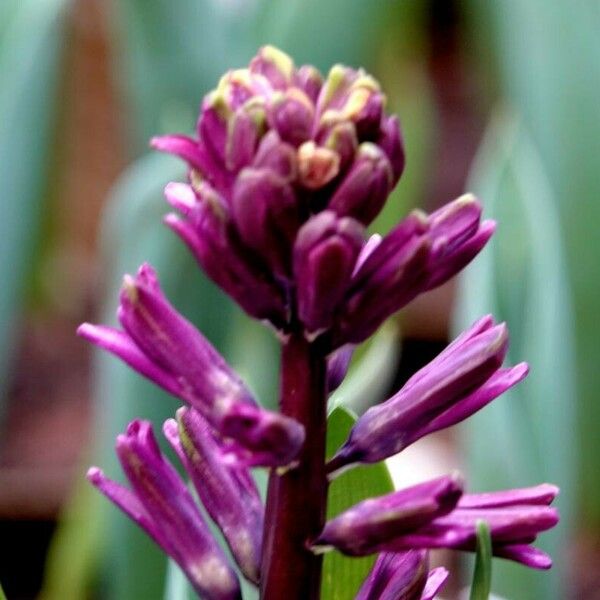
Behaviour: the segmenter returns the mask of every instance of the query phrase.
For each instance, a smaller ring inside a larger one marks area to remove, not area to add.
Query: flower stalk
[[[290,600],[319,599],[322,562],[322,557],[311,552],[306,542],[323,529],[325,515],[327,482],[325,468],[326,400],[326,358],[323,345],[317,342],[309,343],[301,332],[295,332],[282,344],[280,409],[283,414],[292,418],[304,426],[307,441],[298,457],[298,465],[282,473],[272,470],[268,488],[262,565],[261,598],[265,600],[277,600],[283,598]]]

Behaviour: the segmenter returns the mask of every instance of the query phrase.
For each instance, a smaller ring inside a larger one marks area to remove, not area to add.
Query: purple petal
[[[439,567],[430,571],[428,577],[426,584],[421,596],[420,600],[432,600],[435,596],[443,587],[450,573],[443,567]]]
[[[313,546],[333,546],[345,554],[354,555],[362,555],[372,553],[385,548],[387,544],[406,533],[416,530],[440,516],[452,511],[462,493],[462,484],[456,476],[444,476],[384,496],[363,501],[328,522]]]
[[[84,323],[77,328],[78,335],[113,354],[118,357],[135,370],[173,395],[178,396],[183,392],[179,381],[172,373],[158,365],[146,356],[133,341],[128,334],[111,327]]]

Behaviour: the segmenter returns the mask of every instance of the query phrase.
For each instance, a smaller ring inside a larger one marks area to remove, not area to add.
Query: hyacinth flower
[[[92,468],[88,473],[88,479],[143,529],[170,556],[177,562],[201,597],[210,600],[238,600],[241,596],[238,579],[223,552],[217,544],[184,482],[173,467],[161,453],[149,422],[136,420],[130,423],[125,434],[118,436],[116,446],[117,455],[131,487],[127,488],[106,478],[100,469]]]
[[[118,316],[124,331],[108,327],[84,324],[79,327],[78,334],[116,355],[142,374],[169,392],[193,406],[224,436],[234,440],[229,445],[230,452],[247,464],[285,465],[294,459],[303,440],[302,427],[289,418],[260,408],[240,378],[199,331],[176,311],[163,295],[155,271],[147,264],[140,268],[135,278],[126,275],[121,294]]]
[[[163,432],[189,474],[199,497],[211,518],[220,528],[226,541],[242,572],[253,583],[259,583],[260,551],[264,512],[264,507],[254,481],[247,468],[224,464],[222,448],[208,424],[198,412],[193,409],[181,408],[177,413],[177,421],[170,419],[164,423]]]
[[[385,113],[385,97],[376,81],[362,70],[336,65],[324,78],[314,66],[296,66],[287,54],[266,45],[245,68],[229,71],[203,99],[194,135],[167,135],[152,139],[153,148],[176,155],[187,163],[187,182],[170,182],[164,192],[173,211],[164,218],[167,226],[184,241],[204,272],[250,316],[270,326],[281,345],[279,412],[263,410],[234,370],[195,328],[168,303],[150,266],[124,281],[118,314],[122,329],[84,323],[78,333],[113,354],[186,404],[163,428],[209,516],[219,528],[243,576],[259,587],[261,600],[315,600],[320,597],[323,550],[335,548],[349,555],[380,554],[357,596],[357,600],[432,600],[447,576],[445,569],[428,570],[429,548],[475,549],[476,523],[485,519],[490,529],[494,554],[537,568],[548,568],[550,559],[531,545],[538,534],[557,523],[557,512],[548,506],[558,491],[552,486],[469,495],[457,475],[442,477],[379,498],[367,499],[326,522],[325,517],[329,481],[342,469],[383,460],[426,435],[467,418],[527,375],[527,364],[503,368],[508,342],[507,326],[484,316],[385,403],[366,411],[328,466],[325,461],[328,395],[343,382],[355,346],[370,337],[384,321],[416,297],[444,283],[472,261],[494,233],[495,223],[482,220],[482,204],[469,193],[431,213],[413,211],[386,235],[366,236],[366,229],[381,211],[404,169],[405,157],[398,119]],[[128,460],[121,460],[133,492],[108,480],[96,469],[89,478],[179,563],[203,598],[220,597],[198,564],[199,557],[210,556],[220,576],[215,581],[232,582],[230,594],[239,592],[185,487],[152,444],[153,452],[143,451],[150,475],[141,478]],[[264,508],[249,467],[268,467],[269,481]],[[117,443],[118,456],[138,426],[135,421]],[[198,519],[179,539],[176,529]]]
[[[553,561],[544,552],[530,545],[540,533],[554,527],[558,521],[557,510],[549,506],[559,492],[555,486],[544,484],[536,487],[492,493],[455,496],[454,505],[449,509],[430,489],[439,489],[439,479],[357,504],[328,522],[313,547],[318,550],[324,546],[332,546],[348,554],[357,556],[379,552],[396,552],[419,548],[447,548],[470,551],[476,550],[477,521],[485,520],[490,528],[493,554],[538,569],[549,569]]]
[[[410,551],[396,553],[386,552],[380,554],[367,578],[359,590],[355,600],[432,600],[445,583],[449,573],[445,568],[441,567],[429,571],[429,562],[427,552],[422,550],[408,550]]]
[[[522,363],[510,368],[501,368],[508,346],[508,336],[505,324],[496,325],[490,315],[478,321],[451,344],[434,360],[411,377],[399,392],[386,401],[366,411],[353,427],[348,439],[328,465],[328,471],[333,472],[354,463],[373,463],[387,458],[399,452],[423,436],[458,423],[477,411],[524,378],[528,371],[527,365]]]

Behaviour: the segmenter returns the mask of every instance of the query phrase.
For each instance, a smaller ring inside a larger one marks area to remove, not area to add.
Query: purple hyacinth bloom
[[[136,420],[130,423],[125,434],[118,436],[116,446],[117,454],[130,485],[129,489],[106,478],[100,469],[92,468],[88,473],[88,479],[138,525],[170,556],[178,563],[199,595],[209,600],[235,600],[242,599],[238,579],[208,528],[187,487],[174,468],[161,453],[149,422]]]
[[[369,409],[356,422],[346,442],[331,461],[329,467],[330,472],[358,462],[373,463],[392,456],[427,434],[453,425],[468,417],[524,378],[528,371],[527,365],[522,363],[510,368],[501,368],[508,346],[508,333],[505,324],[496,325],[490,315],[481,319],[460,336],[430,363],[410,378],[399,392],[386,401]]]
[[[167,198],[184,216],[168,215],[166,222],[188,245],[208,275],[252,316],[271,322],[277,329],[286,329],[294,306],[291,300],[295,282],[291,279],[294,244],[299,228],[315,214],[329,207],[340,216],[351,216],[367,224],[377,215],[401,174],[404,164],[404,152],[397,119],[383,114],[384,97],[376,81],[361,70],[335,65],[324,80],[315,67],[303,66],[297,69],[289,56],[270,46],[264,46],[246,69],[232,70],[223,76],[217,87],[205,97],[197,126],[197,138],[175,135],[154,138],[151,143],[156,149],[177,155],[188,163],[191,186],[167,187]]]
[[[481,205],[472,195],[465,195],[428,216],[420,211],[414,211],[377,244],[355,273],[334,333],[335,344],[351,342],[359,343],[371,335],[390,316],[404,306],[419,294],[442,284],[468,264],[484,246],[494,232],[494,223],[490,221],[480,223]]]
[[[323,530],[312,546],[317,550],[332,546],[349,555],[363,555],[372,553],[381,545],[380,539],[387,540],[418,529],[438,517],[446,514],[454,509],[462,493],[462,484],[458,476],[444,476],[380,497],[366,500],[345,511],[340,515],[327,522]]]
[[[340,187],[336,190],[328,204],[329,208],[341,216],[350,216],[367,225],[379,214],[393,188],[394,178],[392,168],[385,151],[375,144],[366,141],[358,148],[354,162],[350,168],[346,177]]]
[[[190,475],[200,499],[210,517],[218,524],[242,573],[255,584],[259,583],[260,560],[264,507],[253,479],[248,468],[228,464],[223,458],[223,449],[211,430],[209,425],[195,409],[181,408],[177,413],[177,421],[170,419],[165,422],[163,429],[165,436],[174,448],[186,470]]]
[[[234,226],[229,207],[206,180],[189,185],[178,183],[170,183],[165,190],[166,198],[183,216],[171,213],[165,217],[165,222],[186,244],[207,275],[237,302],[250,315],[258,319],[269,321],[276,327],[280,327],[288,320],[287,309],[285,303],[285,290],[274,280],[268,267],[258,255],[249,248],[244,247]]]
[[[423,550],[410,550],[406,552],[392,553],[383,552],[379,555],[372,569],[360,589],[354,600],[432,600],[437,592],[443,587],[449,572],[441,567],[428,572],[428,552]]]
[[[236,180],[232,194],[232,210],[237,228],[244,243],[258,253],[279,277],[290,277],[291,249],[296,235],[301,223],[300,212],[291,183],[270,168],[247,168],[242,171]]]
[[[286,465],[293,461],[304,440],[303,428],[292,419],[260,408],[241,379],[216,350],[196,328],[173,308],[162,293],[155,273],[149,265],[142,265],[135,278],[127,276],[122,289],[118,314],[124,333],[108,327],[83,324],[77,332],[90,341],[115,354],[142,374],[197,409],[211,424],[222,437],[234,439],[228,447],[232,454],[237,454],[241,462],[269,466]]]
[[[492,540],[492,550],[494,555],[521,563],[534,569],[549,569],[552,565],[551,557],[532,545],[538,534],[555,526],[559,520],[558,510],[549,506],[559,492],[558,487],[548,484],[542,484],[534,487],[463,496],[454,511],[436,519],[411,533],[399,537],[385,546],[395,551],[413,548],[447,548],[470,551],[476,551],[477,522],[481,520],[486,521],[489,527]]]
[[[327,392],[331,393],[339,387],[343,381],[348,371],[353,354],[355,349],[354,345],[349,344],[339,348],[330,355],[327,360],[327,375],[326,384]]]
[[[427,485],[439,485],[443,478],[360,503],[328,522],[316,542],[316,546],[332,546],[349,555],[364,555],[379,552],[403,552],[413,549],[446,548],[475,552],[477,541],[477,523],[482,520],[489,525],[493,554],[538,569],[551,568],[551,558],[530,544],[536,540],[538,534],[555,526],[559,519],[557,510],[548,506],[557,495],[559,489],[549,484],[528,488],[481,494],[460,496],[460,488],[443,503],[431,502],[429,512],[419,507],[419,501],[427,500]],[[426,490],[414,499],[415,489]]]
[[[298,315],[308,332],[312,334],[330,327],[340,302],[348,288],[357,259],[364,244],[364,228],[352,218],[338,218],[334,212],[328,210],[322,212],[308,220],[298,233],[294,248],[294,270],[296,285],[297,307]]]

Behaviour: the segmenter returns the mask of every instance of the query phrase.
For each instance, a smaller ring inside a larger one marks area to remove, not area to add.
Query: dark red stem
[[[325,353],[319,345],[309,343],[300,332],[292,334],[282,347],[280,407],[282,413],[295,419],[305,427],[306,441],[299,457],[299,466],[280,475],[274,470],[269,479],[263,547],[263,559],[261,571],[261,600],[314,600],[320,597],[322,557],[315,555],[306,548],[307,541],[320,533],[324,523],[327,485],[325,467],[326,401],[325,380],[326,370]]]

